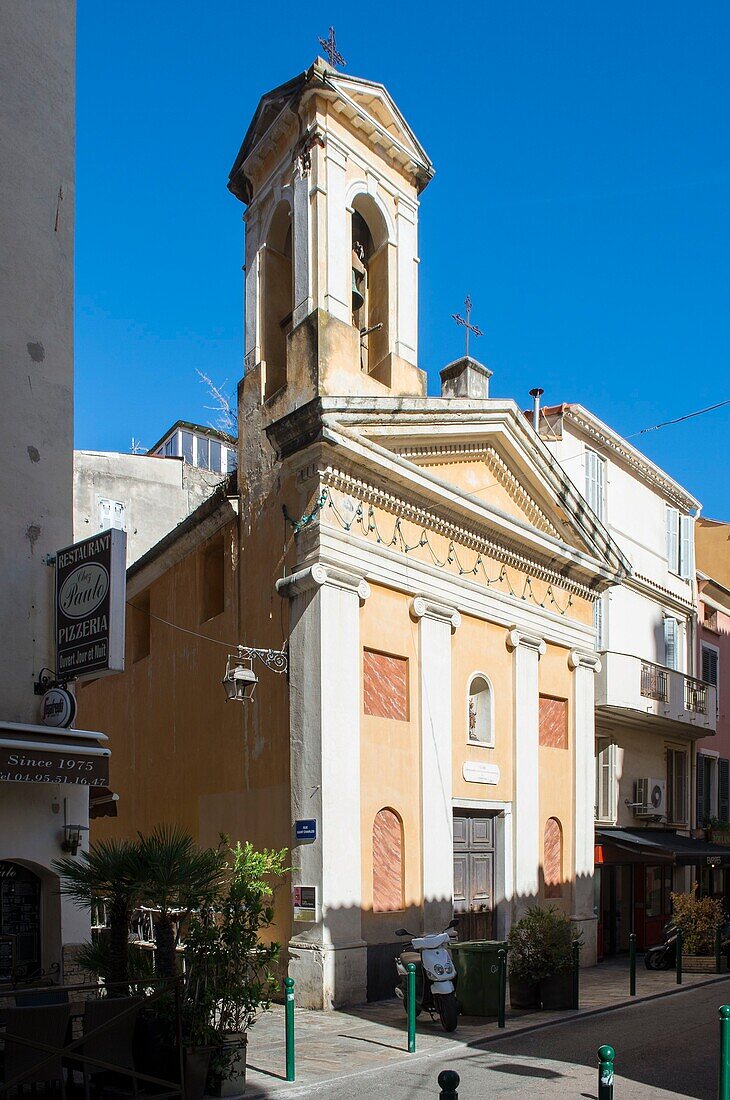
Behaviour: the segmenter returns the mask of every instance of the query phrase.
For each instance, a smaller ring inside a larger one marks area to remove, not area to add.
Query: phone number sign
[[[95,787],[108,785],[109,775],[109,756],[91,756],[84,754],[72,754],[47,750],[35,750],[21,751],[16,749],[0,748],[0,781],[67,784],[80,784]]]

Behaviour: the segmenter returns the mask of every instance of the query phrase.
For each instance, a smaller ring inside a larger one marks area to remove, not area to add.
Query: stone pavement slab
[[[507,1012],[506,1030],[499,1030],[494,1019],[461,1016],[457,1031],[449,1036],[424,1013],[417,1021],[417,1054],[406,1054],[406,1019],[401,1001],[394,999],[336,1011],[322,1012],[297,1010],[295,1021],[296,1045],[296,1082],[285,1081],[284,1009],[277,1005],[259,1019],[249,1035],[246,1097],[281,1097],[303,1095],[314,1086],[340,1082],[343,1096],[347,1091],[347,1080],[383,1068],[417,1061],[439,1054],[447,1055],[495,1042],[508,1035],[546,1028],[568,1019],[576,1019],[656,998],[681,996],[683,991],[718,983],[718,1006],[730,997],[730,976],[684,974],[683,986],[677,986],[674,971],[650,972],[637,966],[637,998],[629,997],[629,966],[622,961],[582,970],[579,1012]],[[224,1096],[230,1099],[242,1095],[242,1081],[233,1080],[224,1086]]]

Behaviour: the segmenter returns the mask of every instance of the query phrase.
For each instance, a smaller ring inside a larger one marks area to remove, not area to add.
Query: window
[[[197,451],[196,465],[200,468],[205,469],[209,469],[209,439],[198,436],[196,437]]]
[[[715,757],[702,753],[697,753],[696,774],[697,783],[696,796],[696,822],[698,827],[704,826],[706,821],[715,816],[717,807],[716,786],[717,776],[716,772],[717,766],[717,761]]]
[[[606,648],[604,625],[604,597],[600,594],[593,603],[593,623],[596,634],[596,648],[599,650]]]
[[[215,472],[221,472],[221,445],[219,441],[211,440],[210,443],[210,469]]]
[[[671,616],[664,617],[664,638],[665,656],[664,663],[666,667],[673,669],[678,669],[677,630],[677,620]]]
[[[616,818],[617,796],[617,745],[606,738],[599,738],[597,742],[596,765],[596,803],[595,812],[597,821],[612,824]]]
[[[182,431],[182,456],[184,461],[193,466],[194,457],[193,454],[193,433],[189,431]]]
[[[676,508],[667,507],[666,512],[666,550],[668,566],[671,572],[679,573],[679,514]]]
[[[223,612],[224,608],[224,545],[223,536],[219,535],[210,541],[201,553],[199,576],[200,582],[200,621],[204,622]]]
[[[149,590],[134,597],[129,603],[129,632],[131,640],[131,659],[133,663],[138,661],[148,656],[150,652],[151,626],[150,609],[150,595]]]
[[[718,758],[718,804],[717,817],[720,822],[727,823],[730,819],[730,760],[726,758]]]
[[[494,746],[492,702],[492,694],[490,684],[485,676],[480,674],[473,676],[469,684],[468,701],[467,743]]]
[[[373,827],[373,912],[391,912],[404,910],[403,867],[403,830],[401,817],[393,809],[383,808],[376,814]]]
[[[605,476],[606,462],[599,454],[586,448],[585,457],[586,489],[585,494],[586,500],[599,520],[603,521],[605,517]]]
[[[99,497],[97,498],[99,530],[105,531],[111,529],[115,529],[126,531],[126,506],[124,502]]]
[[[666,549],[668,566],[670,571],[688,580],[692,578],[694,570],[694,517],[681,515],[676,508],[666,507]]]
[[[227,448],[227,469],[229,473],[237,468],[238,460],[237,450],[234,448]]]
[[[568,707],[567,700],[540,694],[539,699],[539,744],[544,747],[563,749],[568,749]]]
[[[718,686],[719,658],[719,652],[716,648],[702,644],[702,679],[707,683],[711,684],[716,687]]]
[[[408,682],[408,658],[390,655],[371,650],[365,649],[363,653],[363,681],[364,711],[366,715],[401,721],[407,721],[409,717]]]
[[[562,894],[562,887],[563,878],[562,869],[563,849],[562,829],[560,823],[556,818],[549,818],[545,825],[543,854],[544,892],[546,898],[559,898]]]
[[[687,755],[686,751],[667,748],[667,820],[669,824],[686,825],[688,817],[687,806]]]
[[[645,917],[653,917],[668,916],[670,911],[672,883],[672,874],[671,867],[664,866],[646,867],[645,888]]]

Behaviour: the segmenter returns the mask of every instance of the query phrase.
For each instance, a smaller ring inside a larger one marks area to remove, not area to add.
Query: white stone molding
[[[598,653],[575,648],[570,650],[568,657],[568,665],[571,670],[583,667],[595,673],[600,672],[602,666]]]
[[[350,270],[350,248],[346,247],[347,225],[345,194],[347,151],[328,133],[325,142],[326,182],[327,187],[326,206],[326,269],[327,273],[326,300],[326,310],[349,326],[351,322],[351,306],[348,300],[348,281]]]
[[[441,622],[448,623],[453,631],[457,630],[461,623],[461,615],[457,609],[434,601],[425,596],[417,596],[412,599],[410,611],[414,619],[420,619],[427,617]]]
[[[370,586],[362,574],[319,563],[314,564],[289,576],[277,579],[275,586],[279,596],[290,599],[326,585],[355,592],[362,603],[368,598],[371,592]]]
[[[546,644],[544,638],[536,634],[521,630],[516,627],[514,627],[508,631],[506,641],[507,647],[512,650],[517,650],[521,648],[537,651],[538,656],[544,655],[546,651]]]

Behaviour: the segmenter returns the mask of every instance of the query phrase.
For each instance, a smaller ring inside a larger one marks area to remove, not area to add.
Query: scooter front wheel
[[[434,994],[440,1019],[443,1029],[447,1032],[451,1032],[455,1031],[458,1025],[459,1006],[454,992],[446,994]]]

